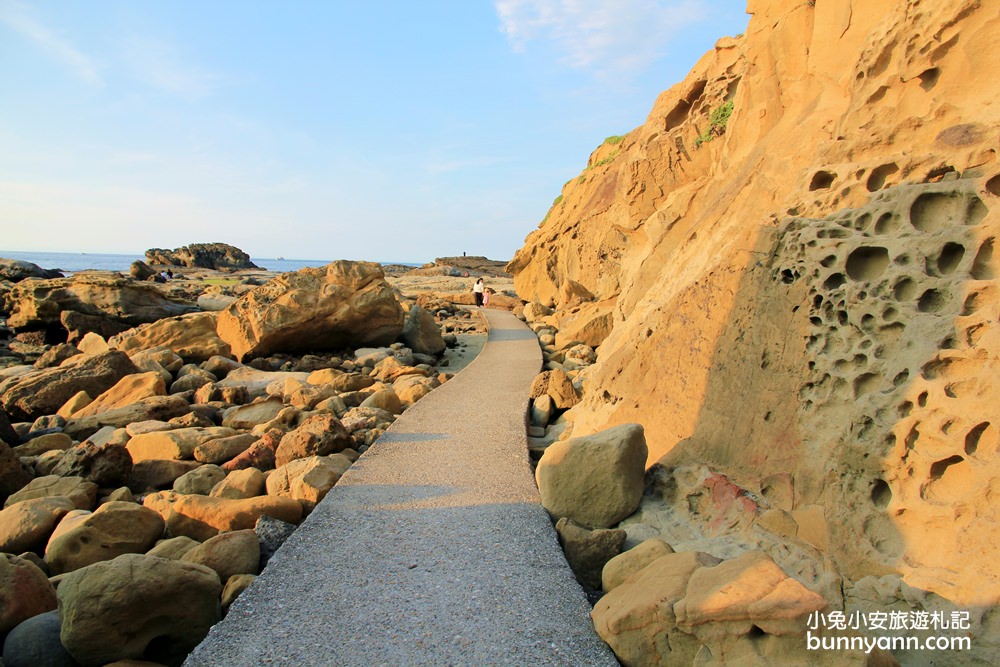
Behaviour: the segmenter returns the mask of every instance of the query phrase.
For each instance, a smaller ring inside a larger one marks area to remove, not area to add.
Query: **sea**
[[[145,261],[144,255],[134,254],[73,253],[57,252],[32,252],[0,250],[0,258],[16,259],[31,262],[45,269],[58,269],[65,273],[70,274],[90,269],[106,271],[116,271],[127,273],[132,262],[139,260]],[[287,259],[283,258],[258,258],[254,257],[250,260],[261,268],[269,271],[282,272],[296,271],[303,268],[324,266],[334,260]],[[391,264],[418,267],[420,263],[404,262],[381,262],[385,265]]]

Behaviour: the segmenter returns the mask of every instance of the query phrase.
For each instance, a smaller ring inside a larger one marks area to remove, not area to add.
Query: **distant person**
[[[164,281],[168,281],[173,276],[167,271],[161,271],[160,276],[163,280]]]
[[[483,295],[483,306],[486,307],[489,305],[490,297],[492,290],[489,288],[484,288]]]
[[[484,293],[485,287],[483,278],[480,277],[474,285],[473,290],[474,295],[477,308],[478,307],[482,307],[484,304]]]

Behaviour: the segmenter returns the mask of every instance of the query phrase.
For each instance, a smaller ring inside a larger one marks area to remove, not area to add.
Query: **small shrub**
[[[555,206],[559,204],[563,201],[563,196],[564,195],[560,194],[554,200],[552,205]]]
[[[605,158],[595,163],[594,167],[600,166],[604,166],[609,164],[613,162],[619,154],[619,150],[615,150]]]
[[[603,143],[611,145],[616,145],[624,140],[625,135],[613,135],[606,138]]]

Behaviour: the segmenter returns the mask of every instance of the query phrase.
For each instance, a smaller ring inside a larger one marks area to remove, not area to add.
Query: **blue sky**
[[[658,93],[677,83],[719,37],[745,31],[745,3],[732,0],[559,0],[307,2],[93,0],[86,2],[0,0],[0,249],[30,251],[142,253],[145,249],[215,241],[231,243],[259,258],[338,259],[422,262],[463,252],[508,260],[545,214],[564,182],[580,173],[590,152],[608,135],[624,133],[643,123]]]

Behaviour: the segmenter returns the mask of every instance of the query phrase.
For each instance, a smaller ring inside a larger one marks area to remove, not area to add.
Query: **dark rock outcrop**
[[[195,243],[172,250],[157,248],[147,250],[145,256],[148,264],[220,270],[235,269],[255,269],[260,268],[250,261],[250,256],[243,251],[233,246],[222,243]]]

